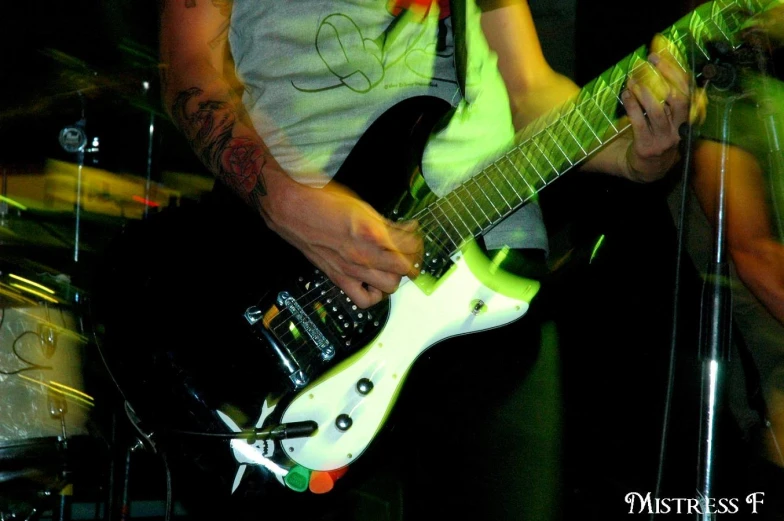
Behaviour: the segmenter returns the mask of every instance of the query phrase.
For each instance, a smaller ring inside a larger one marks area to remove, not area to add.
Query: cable
[[[11,371],[0,370],[0,374],[9,376],[19,374],[26,371],[39,370],[53,370],[52,366],[47,366],[34,363],[28,360],[19,353],[17,347],[17,343],[24,337],[29,334],[35,335],[39,340],[40,343],[42,340],[39,334],[35,331],[27,330],[18,335],[14,340],[12,344],[12,351],[14,355],[24,363],[29,366]]]
[[[124,402],[124,409],[126,416],[131,424],[152,451],[152,452],[160,457],[164,467],[166,489],[164,521],[170,521],[173,517],[173,491],[171,471],[165,451],[159,450],[155,443],[152,439],[153,433],[146,433],[139,425],[139,419],[122,389],[119,383],[110,369],[106,359],[95,327],[91,327],[93,339],[97,350],[107,373],[117,389]],[[87,305],[90,316],[93,317],[92,301],[88,298]]]
[[[164,467],[166,483],[166,493],[164,517],[164,521],[170,521],[173,517],[173,509],[174,509],[172,489],[172,479],[171,472],[165,452],[161,452],[160,454]]]
[[[692,150],[694,139],[694,129],[692,124],[683,124],[680,129],[683,141],[682,184],[678,230],[673,296],[673,307],[671,327],[671,339],[667,373],[667,377],[658,465],[653,498],[661,497],[661,492],[667,448],[667,440],[671,418],[672,399],[674,390],[674,386],[679,323],[678,319],[679,313],[681,278],[681,266],[684,258],[685,214],[689,189],[689,179]],[[695,46],[692,40],[689,49],[689,64],[692,71],[696,70],[696,53]],[[651,521],[655,518],[656,513],[651,513]],[[693,98],[693,90],[688,94]],[[690,84],[690,90],[694,87]]]
[[[129,421],[151,449],[154,454],[158,455],[161,459],[164,469],[166,488],[164,515],[164,521],[171,521],[173,514],[173,493],[172,476],[165,450],[159,450],[152,438],[154,433],[148,433],[141,429],[139,424],[140,420],[133,409],[128,400],[124,400],[124,410]]]
[[[771,422],[766,419],[765,425],[769,431],[771,437],[775,448],[779,457],[780,462],[783,467],[784,465],[784,454],[782,454],[782,451],[777,439],[775,430],[774,430]]]
[[[247,439],[250,444],[257,440],[280,439],[287,439],[311,436],[317,429],[319,425],[314,421],[310,420],[306,420],[275,425],[264,428],[247,430],[229,433],[215,433],[192,431],[173,429],[167,429],[163,432],[180,435],[193,436],[222,439]]]
[[[113,373],[109,368],[109,365],[104,355],[95,327],[91,326],[90,328],[92,332],[93,339],[100,358],[109,376],[126,404],[128,403],[127,398],[120,385]],[[88,298],[87,303],[88,313],[90,317],[95,317],[92,306],[92,300]]]

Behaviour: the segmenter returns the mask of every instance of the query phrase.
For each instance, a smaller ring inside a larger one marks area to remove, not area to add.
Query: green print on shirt
[[[316,51],[326,67],[337,79],[338,83],[316,88],[306,88],[295,85],[292,80],[292,86],[300,92],[319,92],[345,86],[356,93],[365,93],[376,87],[384,78],[387,69],[402,59],[410,71],[427,81],[432,80],[456,84],[455,80],[433,77],[433,64],[436,59],[450,58],[453,51],[445,46],[447,27],[442,19],[438,23],[438,35],[435,41],[418,46],[419,38],[414,39],[403,45],[392,46],[407,24],[420,23],[410,18],[417,16],[412,11],[403,11],[395,17],[383,33],[374,39],[364,37],[360,28],[349,16],[338,13],[329,15],[320,23],[315,40]]]

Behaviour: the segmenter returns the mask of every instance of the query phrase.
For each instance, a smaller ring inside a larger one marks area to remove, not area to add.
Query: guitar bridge
[[[303,309],[289,293],[284,291],[280,293],[277,298],[278,307],[285,308],[291,313],[292,317],[307,335],[320,353],[321,359],[325,361],[331,360],[335,354],[335,349],[331,344],[327,338],[307,315]]]
[[[287,347],[278,342],[274,335],[271,334],[264,323],[264,314],[262,310],[256,306],[252,306],[245,311],[244,317],[258,335],[265,340],[277,362],[279,368],[285,375],[295,390],[301,389],[309,383],[309,379]]]
[[[278,366],[295,390],[305,387],[310,382],[310,377],[300,364],[298,357],[292,352],[292,348],[297,349],[297,345],[291,343],[292,338],[284,338],[291,333],[292,337],[303,335],[316,358],[323,362],[327,362],[334,358],[336,350],[332,343],[321,331],[318,326],[290,293],[286,291],[281,291],[275,300],[275,305],[270,307],[270,311],[266,313],[256,306],[249,307],[244,314],[245,320],[249,323],[256,334],[260,336],[268,347],[276,361]],[[280,316],[281,312],[287,314],[284,327],[280,323],[275,327],[270,327],[274,317]],[[311,364],[310,355],[304,358],[307,366]],[[302,351],[297,354],[302,358]]]

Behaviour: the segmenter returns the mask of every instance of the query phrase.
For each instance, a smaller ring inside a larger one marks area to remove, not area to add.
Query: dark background
[[[620,515],[618,499],[630,490],[653,490],[659,465],[659,445],[666,394],[675,294],[677,235],[665,199],[669,189],[668,181],[645,187],[599,175],[573,174],[541,195],[556,256],[571,253],[562,278],[549,302],[558,328],[565,400],[565,425],[563,507],[567,519],[611,519],[611,512]],[[85,116],[88,136],[100,136],[100,152],[87,158],[98,167],[161,181],[163,171],[174,170],[208,176],[161,111],[158,84],[156,4],[150,0],[76,0],[65,2],[5,2],[0,29],[4,49],[0,88],[0,165],[15,175],[38,175],[46,158],[73,160],[57,143],[58,131]],[[632,2],[587,0],[557,2],[531,1],[546,52],[555,67],[584,84],[691,9],[684,2]],[[666,486],[692,494],[697,450],[695,428],[697,419],[694,327],[698,319],[696,274],[686,262],[682,276],[676,404],[677,421],[667,459]],[[124,226],[123,220],[95,218],[94,226],[86,228],[93,256],[77,268],[88,272],[110,237]],[[163,499],[158,464],[143,461],[133,488],[138,499]],[[594,260],[589,262],[591,249],[602,235],[605,241]],[[149,122],[156,123],[150,154]],[[731,444],[737,441],[729,425]],[[731,445],[742,455],[743,445]],[[111,413],[105,430],[110,431]]]

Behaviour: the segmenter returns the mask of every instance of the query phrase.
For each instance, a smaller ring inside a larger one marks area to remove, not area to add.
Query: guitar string
[[[326,296],[326,291],[338,292],[327,299],[345,294],[327,278],[312,289],[305,292],[302,296],[297,299],[298,306],[302,309],[309,309],[320,299]],[[276,327],[270,327],[273,333],[280,334],[281,330],[288,329],[288,322],[294,313],[287,310],[285,312],[281,310],[274,318],[273,320],[281,320],[283,323]],[[314,309],[311,311],[307,311],[306,316],[311,320],[319,315],[320,310]],[[435,218],[434,215],[432,220],[426,218],[422,219],[421,228],[428,228]],[[444,248],[443,243],[439,247]],[[323,287],[328,285],[327,290]],[[436,235],[436,242],[439,242]],[[432,236],[429,232],[427,236]],[[272,320],[269,324],[272,326]],[[304,301],[309,298],[311,300]]]
[[[456,192],[456,190],[439,199],[415,215],[414,218],[426,212],[426,217],[422,219],[422,227],[429,227],[433,222],[437,223],[444,233],[444,237],[447,241],[452,243],[455,247],[462,246],[463,242],[469,238],[463,236],[449,218],[447,211],[441,206],[447,204],[461,221],[466,230],[473,235],[472,230],[460,216],[457,210],[448,198],[452,194]],[[456,188],[462,188],[467,191],[486,218],[490,219],[468,186],[469,182],[472,182],[488,200],[500,217],[498,220],[507,214],[515,210],[520,204],[519,202],[513,206],[508,204],[504,198],[505,203],[510,209],[503,214],[499,211],[485,191],[481,188],[479,176],[484,176],[490,184],[499,194],[503,200],[503,195],[490,178],[488,172],[489,168],[487,168],[471,178]],[[543,129],[533,135],[491,163],[490,166],[498,169],[503,179],[507,181],[503,173],[496,163],[504,159],[510,162],[518,175],[521,176],[523,171],[514,166],[514,162],[509,157],[513,152],[521,150],[527,145],[531,143],[537,144],[535,139],[544,133],[549,131],[562,120],[563,115],[552,123],[545,125]],[[604,117],[609,119],[607,115],[602,109],[600,105],[596,104],[597,93],[601,98],[607,91],[618,92],[617,88],[619,83],[625,83],[630,73],[635,71],[646,65],[642,61],[636,65],[630,70],[624,73],[623,77],[610,82],[608,86],[599,88],[595,93],[587,93],[584,99],[579,102],[583,105],[593,102]],[[537,188],[531,187],[527,180],[523,180],[529,187],[533,193],[529,194],[522,202],[526,201],[550,183],[553,179],[548,180],[544,178],[529,158],[523,154],[521,154],[534,168],[534,170],[540,178],[544,184]],[[455,242],[434,211],[430,207],[432,206],[436,207],[452,226],[453,229],[461,235],[461,239],[459,243]],[[319,288],[319,295],[312,299],[306,304],[299,304],[303,308],[308,308],[328,291],[334,292],[339,290],[328,278],[324,281],[329,281],[328,284],[334,286],[326,290]],[[719,25],[715,20],[725,13],[724,12],[737,5],[736,1],[732,5],[728,4],[721,8],[716,14],[711,16],[709,22],[713,23],[715,29],[721,32]],[[427,233],[426,236],[431,238],[438,244],[440,251],[455,251],[445,250],[447,246],[438,233],[433,234]],[[461,203],[468,211],[472,218],[479,226],[479,222],[462,200],[458,197]],[[317,309],[306,313],[309,318],[319,315],[321,311]],[[285,312],[279,312],[272,320],[279,319],[287,323],[289,319],[279,316]],[[673,48],[687,36],[684,35],[670,44]],[[576,111],[582,115],[582,111],[574,108],[564,114],[564,116],[571,114]],[[612,94],[617,106],[617,103],[623,103],[617,94]],[[306,292],[299,300],[307,297],[316,290],[315,289]],[[586,125],[598,139],[598,136],[586,120]],[[280,329],[288,327],[284,324],[273,330],[278,334]],[[564,156],[570,164],[570,167],[574,165],[565,153],[561,150]],[[560,172],[553,166],[556,176],[560,176],[565,172]],[[697,16],[697,13],[693,13],[689,20],[690,23]],[[516,191],[512,185],[510,184],[517,197],[521,198],[520,194]],[[633,60],[633,53],[625,59]],[[579,147],[584,151],[583,147],[579,142],[575,140]],[[707,21],[702,28],[704,33],[707,23]],[[672,26],[673,31],[676,26]],[[567,126],[567,131],[571,132]],[[600,146],[604,143],[600,141]],[[431,219],[426,219],[428,215]],[[591,154],[587,153],[585,157]],[[688,35],[693,36],[690,32]],[[479,233],[482,233],[480,228]],[[294,314],[289,312],[292,316]]]
[[[448,199],[451,195],[451,193],[435,202],[423,211],[426,213],[425,218],[422,219],[422,226],[427,228],[433,222],[437,223],[439,227],[443,232],[446,239],[457,247],[457,243],[452,238],[448,230],[435,213],[431,207],[438,209],[447,221],[451,224],[453,229],[460,234],[458,227],[454,225],[449,217],[449,213],[457,214],[466,230],[471,234],[471,229],[459,215],[455,207]],[[475,176],[469,180],[473,181],[475,186],[479,187],[481,193],[486,197],[493,207],[495,211],[500,217],[504,214],[493,204],[492,200],[485,190],[483,190],[480,183],[480,179]],[[325,290],[322,288],[318,288],[319,295],[306,304],[299,304],[304,308],[309,308],[312,303],[325,295]],[[545,127],[545,129],[528,140],[521,144],[524,145],[530,142],[546,130],[557,124],[557,121],[552,124]],[[492,179],[488,179],[488,181],[503,199],[503,195],[495,184]],[[473,194],[471,194],[470,188],[465,188],[474,199],[477,205],[483,213],[485,213],[481,206]],[[435,241],[439,243],[442,249],[443,249],[445,245],[439,238],[439,234],[435,233]],[[316,316],[321,312],[318,310],[314,310],[308,314],[309,317]],[[503,173],[495,162],[490,165],[498,170],[503,176]],[[534,166],[534,169],[537,173],[537,175],[544,181],[545,185],[547,182],[538,171]],[[511,205],[505,200],[504,201],[509,209],[510,213],[515,207]],[[587,96],[588,99],[582,101],[583,106],[591,101],[591,96]],[[625,81],[625,78],[611,83],[612,88],[621,81]],[[600,95],[604,93],[603,91],[609,90],[610,87],[598,90]],[[281,317],[279,315],[275,317],[285,321],[289,320],[285,316]],[[512,164],[514,163],[508,158],[509,154],[505,154],[504,157]],[[612,95],[617,102],[621,102],[617,95]],[[426,232],[425,237],[432,237],[432,235]],[[306,297],[312,292],[308,292],[302,297]],[[478,175],[486,174],[487,170],[483,172]],[[601,107],[597,104],[597,108],[601,111]],[[286,327],[283,323],[280,327],[284,328]],[[519,198],[519,194],[515,191],[516,196]],[[280,329],[276,329],[275,332],[279,333]],[[602,113],[606,118],[607,116],[603,112]],[[448,203],[449,207],[445,208]],[[476,220],[472,215],[472,219]],[[541,190],[540,188],[535,191]],[[615,91],[614,87],[612,90]]]
[[[461,217],[454,206],[448,198],[451,196],[451,193],[435,202],[432,206],[441,211],[441,213],[452,226],[453,229],[460,235],[461,235],[458,227],[453,224],[449,216],[449,213],[456,214],[462,223],[467,232],[472,233],[471,229]],[[443,232],[446,239],[457,247],[457,243],[452,238],[448,230],[441,221],[432,209],[428,207],[425,210],[430,219],[424,218],[422,225],[426,227],[429,224],[433,222],[437,223]],[[600,96],[604,95],[608,90],[612,90],[613,92],[617,92],[616,88],[618,83],[625,81],[629,74],[627,71],[623,78],[610,83],[610,87],[606,87],[598,90],[597,93]],[[486,197],[493,207],[496,213],[502,216],[502,213],[492,202],[486,191],[481,188],[480,181],[475,175],[472,179],[474,182],[475,186],[479,187],[482,194]],[[520,145],[525,145],[529,143],[537,137],[548,131],[562,120],[560,119],[547,126],[541,131],[530,138]],[[598,104],[596,104],[595,98],[589,95],[583,100],[581,102],[583,106],[589,103],[593,102],[605,118],[609,119]],[[319,288],[319,295],[308,303],[303,306],[308,307],[320,297],[324,297],[326,290]],[[497,164],[499,159],[491,164],[491,168],[496,168],[503,178],[508,182],[504,176],[503,172]],[[539,172],[531,161],[525,158],[531,163],[538,176],[543,180],[545,187],[548,182]],[[488,176],[488,181],[503,199],[503,194]],[[477,205],[484,214],[485,212],[481,207],[473,194],[471,194],[470,188],[465,188],[475,201]],[[506,214],[517,208],[504,199],[504,202],[509,209]],[[435,241],[440,243],[441,249],[443,249],[445,245],[439,238],[439,234],[435,233]],[[309,318],[319,315],[320,310],[316,309],[309,313],[308,314]],[[508,156],[511,155],[507,153],[503,155],[501,159],[506,159],[514,168],[514,164]],[[613,94],[613,97],[617,105],[621,100],[617,95]],[[514,192],[516,197],[520,198],[519,194],[510,183],[510,186]],[[561,148],[561,151],[568,162],[572,164],[571,160],[566,155]],[[555,167],[553,166],[554,171],[556,175],[560,175]],[[487,176],[487,169],[485,172],[481,172],[479,175],[485,174]],[[540,187],[534,191],[537,192],[544,187]],[[527,181],[526,181],[533,192],[534,190]],[[517,170],[517,175],[521,174],[521,172]],[[282,324],[280,327],[285,328],[286,326]],[[633,66],[632,71],[637,70]],[[543,152],[539,146],[539,152]],[[473,219],[478,223],[471,213]],[[433,235],[427,234],[425,236],[431,236]],[[330,288],[330,290],[334,290],[336,288]],[[279,334],[279,329],[275,331]],[[283,320],[284,316],[279,318]],[[448,203],[449,207],[445,208]],[[307,296],[309,292],[303,296]],[[591,131],[595,134],[592,128]],[[643,65],[639,65],[638,68]],[[532,193],[529,198],[533,195]]]

